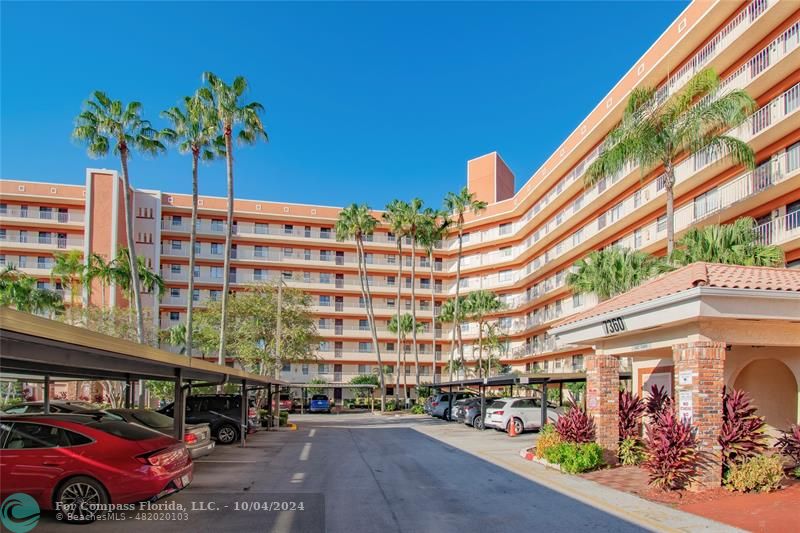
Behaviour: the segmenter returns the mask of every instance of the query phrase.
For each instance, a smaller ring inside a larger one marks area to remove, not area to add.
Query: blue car
[[[331,404],[329,398],[325,395],[316,394],[312,396],[309,407],[309,412],[312,413],[318,412],[322,412],[331,413]]]

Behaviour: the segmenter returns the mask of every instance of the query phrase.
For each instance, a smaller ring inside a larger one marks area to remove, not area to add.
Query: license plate
[[[181,477],[181,484],[184,489],[187,486],[191,483],[191,476],[188,474],[186,474]]]

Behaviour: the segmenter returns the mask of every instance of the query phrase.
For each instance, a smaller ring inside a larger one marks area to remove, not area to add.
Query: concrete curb
[[[548,468],[562,472],[560,465],[554,464],[546,460],[541,458],[537,458],[534,453],[528,451],[528,448],[522,448],[519,453],[524,460],[540,464]]]

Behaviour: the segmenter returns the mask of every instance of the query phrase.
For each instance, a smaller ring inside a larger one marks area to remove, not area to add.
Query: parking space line
[[[314,437],[315,433],[316,433],[316,429],[310,429],[308,437]]]
[[[299,459],[301,461],[307,461],[310,454],[311,448],[311,443],[305,443],[301,452]]]

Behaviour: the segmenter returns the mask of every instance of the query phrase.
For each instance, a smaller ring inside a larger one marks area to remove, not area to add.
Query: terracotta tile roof
[[[753,289],[800,292],[800,270],[781,268],[757,267],[698,262],[659,276],[627,292],[600,303],[587,311],[571,316],[557,323],[552,327],[558,327],[662,297],[700,286],[726,288]]]

